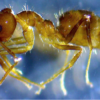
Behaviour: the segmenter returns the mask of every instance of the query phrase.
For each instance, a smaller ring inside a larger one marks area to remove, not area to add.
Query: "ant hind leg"
[[[63,72],[61,75],[60,84],[61,90],[63,91],[64,95],[67,95],[67,91],[64,84],[65,73],[67,72]],[[67,61],[70,54],[70,51],[68,49],[66,52],[66,56],[64,64],[62,68],[67,68],[65,67],[69,64],[68,63]]]
[[[89,77],[89,73],[88,75],[89,71],[90,62],[92,51],[92,45],[90,33],[90,19],[86,21],[86,25],[87,27],[86,28],[87,38],[89,46],[90,51],[89,55],[88,62],[86,69],[86,73],[85,76],[87,85],[90,85],[88,86],[93,87],[93,84],[90,82]]]

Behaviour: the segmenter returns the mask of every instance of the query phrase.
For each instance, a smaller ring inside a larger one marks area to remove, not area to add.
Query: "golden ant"
[[[91,56],[92,50],[94,48],[100,48],[99,41],[100,43],[100,35],[99,26],[100,18],[97,16],[92,12],[84,10],[78,10],[74,11],[74,10],[67,12],[60,16],[59,21],[59,23],[57,27],[54,27],[53,23],[49,20],[44,20],[40,15],[33,11],[23,11],[15,15],[11,13],[11,9],[10,8],[6,8],[0,11],[0,46],[1,44],[0,51],[0,57],[1,55],[0,62],[1,66],[4,70],[6,72],[5,74],[0,81],[0,84],[3,84],[2,83],[8,75],[17,79],[24,83],[27,87],[30,84],[37,86],[41,89],[44,89],[45,86],[44,85],[50,82],[60,75],[61,74],[63,75],[64,72],[73,66],[76,61],[80,56],[82,52],[82,47],[80,46],[88,46],[90,50],[88,62],[86,70],[86,83],[92,87],[93,87],[92,83],[89,80],[89,76],[88,74]],[[20,74],[15,67],[18,63],[20,60],[20,58],[17,58],[15,54],[24,53],[31,50],[33,48],[34,42],[34,34],[32,29],[31,26],[36,28],[38,32],[41,36],[41,39],[47,43],[52,45],[54,47],[62,50],[66,50],[66,54],[66,55],[69,54],[67,51],[71,50],[75,50],[78,52],[75,52],[73,57],[68,64],[66,63],[67,59],[67,56],[66,57],[64,66],[57,72],[51,77],[42,83],[40,84],[33,82],[26,78],[20,75]],[[23,35],[19,37],[12,37],[14,32],[17,25],[18,22],[22,27],[23,33]],[[8,54],[10,54],[14,59],[14,64],[12,65],[6,56]],[[17,47],[13,45],[20,45],[20,47]],[[24,45],[22,44],[26,43],[26,45]]]

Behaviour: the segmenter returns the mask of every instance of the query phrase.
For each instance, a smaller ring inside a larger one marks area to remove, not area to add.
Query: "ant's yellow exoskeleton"
[[[88,73],[90,62],[92,50],[94,48],[100,48],[100,33],[99,26],[100,18],[93,13],[89,11],[83,10],[69,11],[60,16],[59,21],[59,25],[56,27],[54,27],[53,23],[49,20],[44,20],[40,15],[33,11],[23,11],[15,15],[11,13],[11,9],[7,8],[4,9],[0,11],[0,46],[1,44],[0,51],[0,57],[1,55],[0,62],[1,66],[5,71],[6,72],[2,79],[0,80],[0,84],[2,84],[2,83],[8,75],[9,75],[21,81],[27,86],[29,86],[29,84],[32,84],[37,86],[42,89],[44,88],[45,84],[49,83],[50,82],[61,74],[65,71],[72,67],[76,61],[80,56],[82,52],[82,47],[80,46],[85,46],[89,47],[90,50],[88,62],[86,70],[86,83],[92,87],[93,87],[92,83],[89,81],[89,77]],[[33,48],[34,42],[34,35],[33,31],[31,27],[35,27],[40,35],[42,39],[42,40],[56,48],[63,50],[69,51],[70,50],[77,50],[74,55],[73,57],[67,65],[65,61],[65,63],[63,67],[51,77],[45,81],[40,84],[33,82],[26,78],[21,76],[20,74],[15,67],[18,63],[20,60],[20,58],[17,58],[15,54],[25,53],[25,52],[29,51]],[[17,23],[19,23],[22,27],[23,32],[23,36],[19,37],[15,37],[13,38],[12,36],[16,27]],[[5,55],[10,54],[14,59],[14,64],[12,65]],[[20,45],[20,47],[14,46],[16,45]],[[25,43],[26,43],[26,45],[22,45]]]

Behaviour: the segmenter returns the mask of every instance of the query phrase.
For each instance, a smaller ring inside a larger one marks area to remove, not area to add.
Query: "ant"
[[[99,44],[100,38],[100,33],[98,23],[100,19],[98,16],[97,16],[92,12],[84,10],[73,10],[63,13],[58,19],[58,23],[59,23],[56,28],[50,20],[44,20],[40,15],[33,11],[23,11],[15,15],[13,14],[11,9],[10,8],[6,8],[0,11],[0,46],[1,44],[0,51],[0,57],[1,55],[0,62],[1,66],[4,70],[6,72],[5,74],[0,81],[0,84],[2,84],[6,77],[9,75],[21,81],[27,86],[29,87],[29,84],[32,84],[39,87],[40,89],[44,89],[46,84],[52,81],[57,77],[62,74],[67,70],[71,68],[80,56],[82,52],[82,46],[86,46],[89,47],[90,51],[87,65],[85,79],[86,77],[86,84],[90,86],[91,87],[93,87],[93,85],[90,81],[88,71],[89,73],[89,68],[92,50],[94,48],[100,48]],[[34,35],[32,27],[35,27],[40,35],[41,39],[47,43],[58,49],[65,50],[66,50],[66,58],[67,60],[67,54],[69,54],[67,51],[72,50],[78,51],[73,54],[73,57],[67,64],[65,59],[65,63],[63,67],[51,77],[45,81],[40,84],[33,82],[30,80],[20,75],[20,74],[15,67],[21,59],[16,57],[15,53],[16,54],[21,54],[29,51],[32,50],[34,43]],[[17,25],[18,22],[21,26],[23,31],[23,35],[19,37],[13,37],[13,35]],[[6,56],[6,55],[10,54],[14,59],[14,64],[11,64],[11,63]],[[20,45],[20,47],[14,46],[15,45]],[[26,43],[26,45],[21,45],[19,44],[23,44]]]

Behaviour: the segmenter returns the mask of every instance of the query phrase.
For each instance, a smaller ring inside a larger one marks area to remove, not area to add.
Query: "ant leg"
[[[68,67],[62,68],[51,77],[41,84],[44,85],[52,81],[53,80],[65,71],[71,68],[74,64],[81,54],[82,52],[82,48],[78,46],[64,45],[59,45],[53,44],[53,46],[59,49],[64,50],[79,50],[78,54],[77,52],[76,55],[74,55],[72,59],[70,61],[68,65]]]
[[[0,81],[0,84],[2,84],[5,79],[8,75],[12,69],[12,68],[13,67],[17,65],[16,62],[12,67],[11,65],[11,69],[10,67],[8,70],[4,65],[4,63],[0,57],[0,64],[5,71],[7,69],[6,74],[4,75]]]
[[[18,46],[22,44],[25,45],[26,41],[25,41],[24,37],[20,37],[16,38],[13,38],[7,42],[3,43],[5,44],[3,45],[10,46],[9,48],[11,49],[11,47],[15,48],[12,46],[16,46],[16,50],[18,47]],[[3,47],[1,45],[0,48],[0,53],[6,54],[9,54],[5,51],[7,50],[1,50]],[[11,50],[14,54],[16,52],[14,52]],[[5,52],[6,53],[4,53],[4,52]]]
[[[10,76],[17,79],[18,80],[24,83],[25,87],[26,85],[28,89],[31,89],[31,85],[28,84],[30,83],[28,83],[23,79],[22,78],[19,74],[17,70],[15,69],[16,68],[12,69],[11,73],[9,73]],[[0,63],[5,72],[9,69],[8,68],[2,59],[0,57]],[[9,62],[8,61],[8,63],[9,63]],[[13,73],[13,74],[12,75],[12,73]]]
[[[90,62],[92,51],[92,49],[90,49],[89,58],[88,59],[88,63],[86,69],[86,75],[85,73],[86,83],[88,85],[90,85],[90,87],[93,87],[93,84],[90,82],[89,77],[89,73],[88,75],[89,71]]]
[[[31,89],[32,86],[30,84],[37,86],[38,87],[44,89],[44,87],[41,85],[37,83],[30,81],[29,79],[25,78],[25,77],[21,76],[20,72],[18,71],[18,69],[14,68],[11,70],[11,73],[9,73],[10,76],[17,79],[18,80],[25,84],[24,85],[28,87],[28,89]],[[5,55],[1,55],[2,59],[6,62],[7,66],[5,65],[5,63],[2,61],[2,67],[5,70],[5,72],[7,71],[8,68],[10,68],[12,66],[9,60],[7,58]],[[12,73],[14,73],[12,74]],[[7,66],[8,66],[8,67]]]
[[[0,81],[0,84],[2,84],[2,83],[8,75],[13,68],[17,65],[20,60],[20,59],[17,58],[14,53],[1,42],[0,41],[0,45],[6,50],[7,50],[7,52],[13,56],[15,63],[7,70],[5,74]]]
[[[86,29],[87,37],[88,42],[90,51],[89,55],[88,62],[86,69],[86,76],[85,74],[86,82],[87,84],[91,86],[89,87],[93,87],[93,84],[90,82],[89,77],[89,73],[88,75],[89,71],[90,62],[92,51],[92,45],[90,33],[90,19],[86,21],[86,25],[87,25]]]
[[[24,53],[31,50],[33,46],[28,45],[28,44],[24,38],[22,37],[18,37],[20,38],[15,38],[11,40],[13,41],[7,42],[3,45],[9,46],[11,47],[9,47],[12,52],[16,54],[17,53]],[[6,50],[0,50],[0,55],[7,55],[8,53]],[[23,44],[21,47],[20,44]],[[0,47],[0,49],[2,49],[2,47]],[[14,46],[13,47],[13,45],[14,45]]]
[[[24,37],[19,37],[17,38],[13,38],[7,42],[3,43],[7,46],[15,45],[22,44],[26,43],[26,42]],[[1,48],[0,47],[0,49],[1,49]]]
[[[5,43],[6,46],[11,46],[9,48],[13,53],[18,54],[19,53],[20,54],[20,53],[24,53],[32,49],[31,48],[28,48],[28,45],[24,43],[26,43],[25,39],[24,38],[19,39],[18,37],[17,39],[14,39],[13,43],[10,42],[10,43],[8,42],[8,43]],[[2,49],[2,47],[0,47],[0,55],[7,55],[8,53],[6,50],[1,50]],[[19,46],[20,44],[22,44],[22,46]],[[16,45],[13,47],[13,45]],[[18,39],[18,40],[17,39]]]
[[[27,82],[21,79],[20,75],[19,75],[18,71],[15,70],[15,69],[12,69],[12,71],[11,71],[12,73],[9,73],[10,76],[17,79],[18,80],[24,83],[25,86],[27,86],[30,89],[31,87]],[[0,58],[0,64],[1,64],[1,66],[6,73],[8,69],[7,65],[5,64],[4,61]],[[3,59],[4,57],[2,56]],[[12,74],[12,73],[14,73]],[[5,56],[6,57],[6,56]],[[9,63],[9,62],[8,62]],[[16,75],[16,76],[15,76]]]
[[[0,43],[0,44],[9,54],[13,56],[14,59],[17,58],[15,54],[6,46],[1,42]]]
[[[60,84],[62,90],[65,96],[66,94],[67,96],[67,90],[65,89],[64,80],[65,76],[65,72],[64,71],[61,75]],[[68,64],[67,59],[68,61],[68,57],[70,53],[69,49],[68,51],[67,49],[66,54],[65,62],[62,68],[65,68]]]

